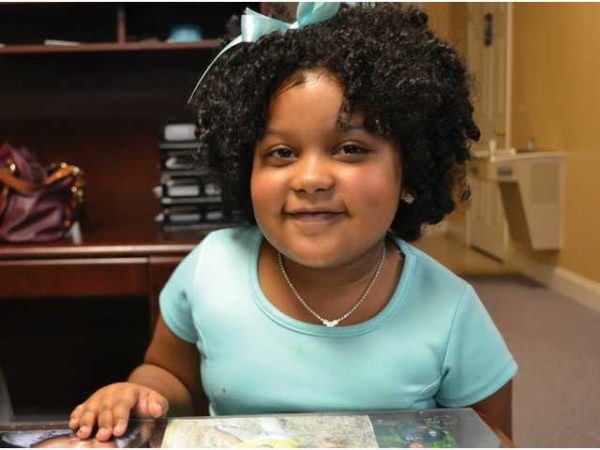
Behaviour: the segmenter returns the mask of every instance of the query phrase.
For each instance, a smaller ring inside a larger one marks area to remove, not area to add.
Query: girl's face
[[[327,71],[307,72],[305,82],[282,91],[271,103],[269,119],[263,139],[255,147],[251,180],[251,194],[256,221],[267,240],[287,257],[298,264],[313,268],[334,267],[349,263],[375,249],[391,225],[399,203],[401,187],[401,164],[399,154],[393,142],[368,132],[364,127],[364,115],[358,113],[351,117],[350,126],[345,132],[340,129],[337,122],[343,99],[343,89]]]

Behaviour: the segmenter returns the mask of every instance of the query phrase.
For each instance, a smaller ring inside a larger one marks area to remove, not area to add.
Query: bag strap
[[[77,177],[82,176],[83,172],[77,166],[71,165],[65,163],[61,163],[58,169],[56,170],[46,178],[43,184],[43,187],[46,187],[52,184],[69,176],[73,175]]]
[[[5,184],[0,190],[0,217],[2,216],[7,206],[8,202],[9,187]]]
[[[14,190],[24,195],[33,194],[46,187],[71,175],[80,176],[81,174],[81,170],[75,166],[62,163],[59,168],[46,178],[43,184],[39,185],[26,181],[20,179],[14,176],[6,169],[0,168],[0,182],[3,183]]]
[[[29,182],[20,179],[14,176],[9,172],[6,169],[0,168],[0,181],[7,186],[18,192],[22,194],[32,194],[38,191],[41,187]]]

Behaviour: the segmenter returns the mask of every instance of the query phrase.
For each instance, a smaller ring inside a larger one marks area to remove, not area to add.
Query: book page
[[[165,431],[162,447],[282,447],[286,448],[307,447],[377,447],[377,442],[369,416],[299,416],[268,417],[214,418],[209,420],[177,419],[170,421]]]

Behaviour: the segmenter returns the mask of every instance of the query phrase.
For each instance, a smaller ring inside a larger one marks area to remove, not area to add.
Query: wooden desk
[[[140,362],[157,318],[159,294],[175,267],[211,229],[188,233],[163,234],[147,214],[142,214],[142,219],[117,221],[112,228],[98,221],[88,221],[83,229],[84,243],[78,246],[66,241],[39,244],[0,244],[0,347],[1,361],[16,413],[27,415],[40,411],[47,414],[62,414],[102,385],[122,379]]]
[[[174,269],[179,263],[214,227],[194,232],[171,234],[162,234],[155,223],[140,220],[137,227],[109,228],[86,224],[83,244],[75,245],[67,241],[38,244],[0,244],[0,296],[0,300],[67,298],[83,299],[92,297],[142,296],[148,298],[150,305],[150,325],[154,324],[158,314],[158,295]]]

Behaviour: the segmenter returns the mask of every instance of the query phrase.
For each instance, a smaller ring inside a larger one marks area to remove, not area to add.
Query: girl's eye
[[[343,156],[364,156],[369,151],[365,148],[356,144],[345,144],[337,149],[334,153]]]
[[[290,159],[294,157],[295,155],[294,151],[288,148],[277,148],[270,151],[269,150],[268,156],[271,157],[278,159]]]

